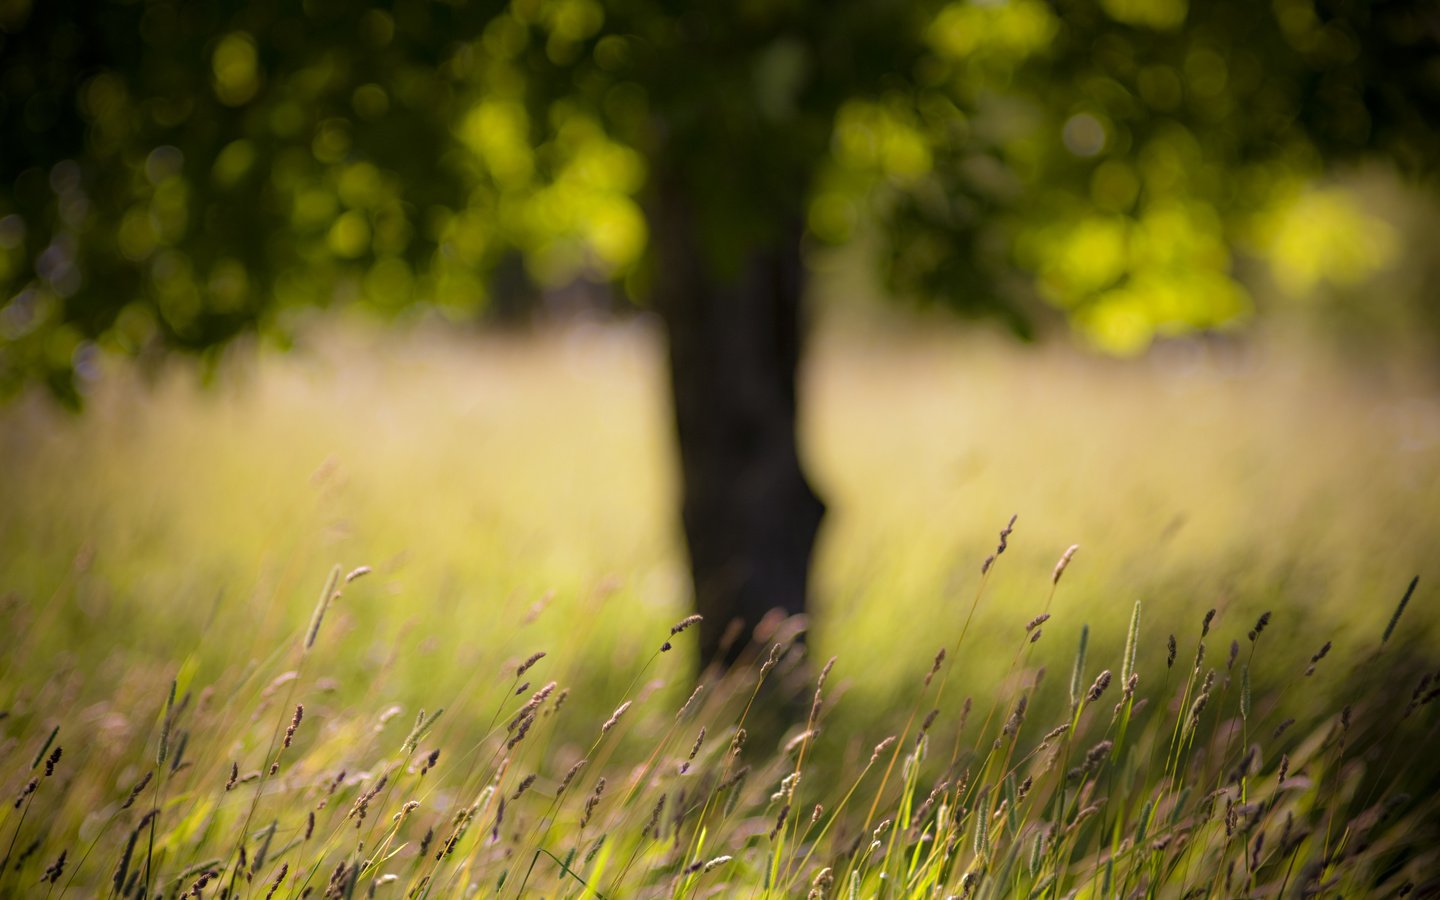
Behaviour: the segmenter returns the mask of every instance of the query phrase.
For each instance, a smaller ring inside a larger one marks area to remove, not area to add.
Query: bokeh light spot
[[[234,32],[221,39],[213,54],[212,61],[215,94],[222,103],[231,106],[240,106],[252,99],[258,91],[260,82],[256,46],[250,35],[244,32]]]
[[[1106,145],[1107,137],[1106,128],[1097,117],[1089,113],[1080,113],[1069,118],[1063,126],[1062,139],[1067,149],[1076,156],[1085,157],[1093,157],[1102,152]]]

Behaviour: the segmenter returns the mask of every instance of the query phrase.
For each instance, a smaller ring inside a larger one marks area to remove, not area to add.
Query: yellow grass
[[[182,367],[148,385],[114,366],[80,419],[28,401],[0,418],[0,589],[26,639],[5,652],[7,669],[31,665],[58,648],[94,659],[94,669],[168,659],[175,644],[207,644],[206,665],[251,658],[307,621],[316,581],[333,561],[377,570],[334,615],[358,654],[334,663],[342,679],[389,659],[399,676],[388,684],[418,699],[536,648],[582,650],[598,682],[625,677],[636,649],[688,611],[683,547],[674,529],[676,489],[659,334],[643,322],[622,326],[573,325],[522,338],[417,330],[401,335],[334,321],[313,328],[299,353],[236,353],[212,388]],[[1190,621],[1211,605],[1244,618],[1274,606],[1277,632],[1305,647],[1378,621],[1368,597],[1396,598],[1412,573],[1434,586],[1440,573],[1432,547],[1440,529],[1440,403],[1422,382],[1371,379],[1290,350],[1183,344],[1133,363],[1098,359],[1061,347],[1025,347],[940,323],[836,320],[820,327],[804,380],[803,451],[830,509],[819,553],[814,643],[865,668],[858,698],[875,702],[928,666],[930,651],[895,653],[932,633],[938,650],[970,605],[981,563],[1011,512],[1020,520],[975,624],[979,634],[1012,634],[1044,605],[1053,563],[1070,543],[1081,544],[1045,633],[1068,644],[1087,621],[1102,652],[1120,642],[1133,600],[1144,599],[1154,621]],[[525,611],[551,591],[554,604],[525,632]],[[85,572],[61,580],[78,554]],[[1419,602],[1412,626],[1430,615]]]

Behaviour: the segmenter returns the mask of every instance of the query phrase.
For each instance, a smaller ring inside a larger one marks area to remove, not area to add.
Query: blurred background
[[[93,691],[134,668],[166,669],[177,645],[207,644],[204,666],[239,664],[300,627],[332,561],[375,566],[375,588],[335,613],[360,650],[330,662],[341,685],[382,664],[402,673],[374,689],[409,701],[460,688],[468,671],[530,648],[529,627],[591,675],[576,691],[598,697],[633,674],[635,651],[697,603],[753,620],[757,603],[812,609],[816,652],[865,660],[858,695],[880,704],[955,634],[1001,526],[1020,515],[976,628],[1008,636],[1044,605],[1055,559],[1080,543],[1047,631],[1069,644],[1083,621],[1113,651],[1136,598],[1172,631],[1218,605],[1242,632],[1263,608],[1298,646],[1378,631],[1411,575],[1434,586],[1440,522],[1440,258],[1436,255],[1440,13],[1435,5],[1304,0],[996,0],[946,3],[654,2],[82,2],[0,4],[0,383],[0,589],[12,631],[5,671],[68,657]],[[1417,613],[1415,653],[1434,654],[1433,612]]]

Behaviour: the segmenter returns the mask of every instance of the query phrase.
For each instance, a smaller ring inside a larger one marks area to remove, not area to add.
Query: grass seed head
[[[1272,614],[1269,610],[1261,614],[1254,627],[1248,634],[1249,641],[1254,642],[1268,625]]]
[[[920,730],[922,734],[927,733],[938,716],[940,711],[938,708],[932,708],[924,719]]]
[[[1008,546],[1008,538],[1013,531],[1013,527],[1018,518],[1018,514],[1012,516],[1007,524],[999,533],[999,539],[996,551],[988,557],[982,564],[981,571],[982,575],[988,574],[988,572],[998,557],[1004,553]]]
[[[738,756],[743,748],[747,738],[747,731],[743,727],[738,729],[732,738],[729,752],[732,757]]]
[[[32,777],[17,797],[13,805],[13,809],[20,809],[25,802],[27,798],[33,794],[37,788],[39,783],[39,776]]]
[[[823,687],[829,676],[838,658],[832,655],[828,660],[822,669],[817,679],[816,688],[817,692]]]
[[[1092,768],[1100,764],[1109,754],[1113,746],[1113,742],[1109,740],[1104,740],[1090,748],[1086,754],[1086,765]]]
[[[518,800],[535,782],[537,775],[532,773],[524,778],[519,784],[511,797],[512,801]]]
[[[370,566],[362,565],[350,571],[345,577],[344,582],[348,584],[371,573],[372,570]]]
[[[1395,610],[1387,624],[1382,637],[1382,645],[1388,642],[1418,583],[1418,575],[1413,577]]]
[[[680,773],[683,774],[688,771],[690,763],[693,761],[698,753],[706,735],[706,729],[702,726],[698,733],[686,759],[680,768]]]
[[[532,713],[526,715],[521,720],[512,736],[507,740],[506,747],[507,751],[512,750],[525,738],[534,722],[537,717]]]
[[[674,637],[693,625],[703,621],[703,617],[699,615],[691,615],[673,626],[670,631],[670,637]],[[670,640],[667,639],[660,648],[660,652],[668,652],[673,646]]]
[[[708,873],[721,866],[731,861],[734,857],[727,855],[720,855],[704,863],[702,869],[702,873]]]
[[[1241,679],[1240,710],[1242,719],[1248,720],[1251,709],[1251,687],[1249,667],[1243,665]]]
[[[265,900],[271,900],[280,887],[289,871],[289,863],[284,863],[280,868],[272,882],[270,887],[265,896]]]
[[[642,835],[653,835],[657,840],[659,837],[659,824],[662,812],[666,803],[668,795],[663,792],[659,797],[655,805],[652,810],[645,826],[640,833]]]
[[[590,820],[596,807],[600,801],[606,786],[606,779],[602,776],[597,781],[596,785],[586,803],[579,827],[583,830]]]
[[[30,768],[32,770],[36,769],[44,759],[48,751],[58,735],[59,725],[54,726],[32,761]],[[171,703],[173,703],[174,687],[172,683],[171,694]]]
[[[625,701],[617,708],[602,726],[601,732],[602,736],[607,733],[618,724],[621,718],[631,706],[631,701]]]
[[[64,871],[67,854],[67,850],[62,849],[57,859],[45,871],[40,879],[41,883],[48,883],[53,886],[59,879]]]
[[[787,802],[782,806],[772,829],[769,834],[769,839],[773,842],[780,833],[783,828],[791,810],[791,805]]]
[[[1078,707],[1081,700],[1088,639],[1088,625],[1082,625],[1077,653],[1072,671],[1072,675],[1070,683],[1070,699],[1072,707]]]
[[[692,709],[693,705],[703,690],[705,685],[701,684],[696,686],[676,715],[676,720],[678,721],[684,718],[687,713]],[[557,699],[557,707],[559,701]]]
[[[517,679],[523,676],[526,672],[540,660],[546,656],[546,651],[540,651],[532,654],[523,662],[517,667],[515,675]]]
[[[788,756],[792,754],[801,747],[818,733],[815,729],[807,729],[787,741],[783,749],[783,753]]]
[[[291,746],[295,733],[303,718],[304,710],[303,705],[297,704],[292,720],[287,728],[283,741],[283,748],[288,748]]]
[[[605,843],[609,833],[602,833],[593,844],[583,859],[587,864],[593,860]]]
[[[1102,671],[1097,677],[1087,693],[1085,698],[1089,702],[1095,702],[1100,698],[1108,687],[1112,679],[1111,671],[1107,669]]]
[[[1021,693],[1012,713],[1003,727],[1002,734],[1007,737],[1014,736],[1023,723],[1028,704],[1028,694]]]
[[[942,647],[936,654],[934,658],[930,669],[924,678],[924,686],[928,687],[939,670],[946,656],[946,650]]]
[[[683,619],[675,625],[671,627],[670,632],[671,637],[677,635],[694,625],[701,623],[704,617],[700,615],[692,615]]]
[[[154,774],[153,770],[147,772],[142,778],[131,790],[127,798],[120,808],[122,810],[129,809],[134,803],[140,794],[150,782]],[[237,777],[239,773],[235,773],[232,777]],[[233,782],[227,789],[233,786]]]
[[[1040,742],[1040,746],[1045,746],[1068,732],[1071,725],[1067,722],[1060,725],[1054,728],[1043,736]]]
[[[1130,676],[1134,669],[1138,646],[1138,638],[1142,606],[1141,601],[1137,600],[1134,605],[1131,618],[1129,623],[1122,661],[1121,678],[1122,683],[1128,682]]]
[[[315,607],[307,633],[304,648],[307,652],[313,647],[328,607],[339,595],[336,588],[340,576],[341,568],[337,563],[332,569]]]
[[[1072,559],[1079,548],[1078,544],[1070,546],[1062,555],[1054,568],[1052,575],[1052,585],[1057,584],[1063,574],[1068,567]]]
[[[573,780],[582,768],[589,763],[587,759],[582,758],[572,765],[563,779],[557,791],[557,796],[564,793]]]

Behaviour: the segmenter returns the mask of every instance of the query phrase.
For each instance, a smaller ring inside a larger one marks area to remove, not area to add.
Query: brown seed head
[[[1011,715],[1002,729],[1003,736],[1013,736],[1018,730],[1023,722],[1028,704],[1028,694],[1021,694]]]
[[[506,749],[511,750],[523,740],[535,720],[536,716],[532,713],[523,718],[520,722],[514,734],[507,742]]]
[[[531,787],[537,778],[536,774],[530,774],[523,779],[517,787],[511,798],[512,801],[517,800]]]
[[[301,722],[303,717],[304,709],[303,705],[297,704],[292,720],[288,727],[284,737],[282,749],[290,747],[292,743],[296,730]]]
[[[284,863],[281,867],[273,881],[270,888],[265,896],[265,900],[271,900],[283,882],[285,877],[288,873],[289,863]]]
[[[1110,670],[1103,670],[1097,677],[1086,695],[1087,702],[1096,702],[1108,687],[1111,681],[1112,677]]]
[[[822,669],[818,678],[816,687],[817,691],[823,687],[835,664],[838,657],[832,655]]]
[[[588,759],[582,759],[573,764],[563,779],[557,791],[557,796],[565,791],[578,773],[587,763]]]
[[[791,809],[791,805],[787,802],[781,809],[778,815],[775,823],[769,835],[769,840],[774,841],[777,836],[783,828]]]
[[[747,731],[743,727],[738,729],[732,739],[730,750],[731,756],[738,756],[744,746],[747,736]]]
[[[1270,611],[1266,611],[1260,616],[1255,625],[1248,635],[1250,641],[1254,642],[1263,631],[1268,624],[1272,615]]]
[[[658,799],[641,834],[653,834],[658,840],[658,826],[661,814],[665,805],[668,794],[662,793]]]
[[[921,732],[923,734],[928,732],[940,712],[938,708],[933,708],[926,716],[922,723]]]
[[[137,784],[133,787],[124,803],[120,808],[122,810],[130,808],[134,803],[140,794],[152,779],[154,772],[149,770]],[[237,771],[232,776],[232,783],[227,788],[233,787],[233,778],[239,776]]]
[[[68,850],[62,850],[53,864],[45,870],[40,881],[43,883],[47,882],[53,886],[63,874],[67,854]]]
[[[699,615],[690,615],[673,626],[670,630],[670,636],[678,635],[690,627],[703,621],[703,616]]]
[[[935,674],[937,674],[946,656],[946,650],[942,647],[934,657],[931,668],[924,679],[924,684],[927,688],[930,685]]]
[[[687,700],[676,714],[676,720],[682,719],[689,710],[704,688],[703,684],[696,686]]]
[[[591,795],[587,800],[579,826],[582,830],[591,819],[593,812],[605,790],[606,781],[604,777],[599,778]]]

